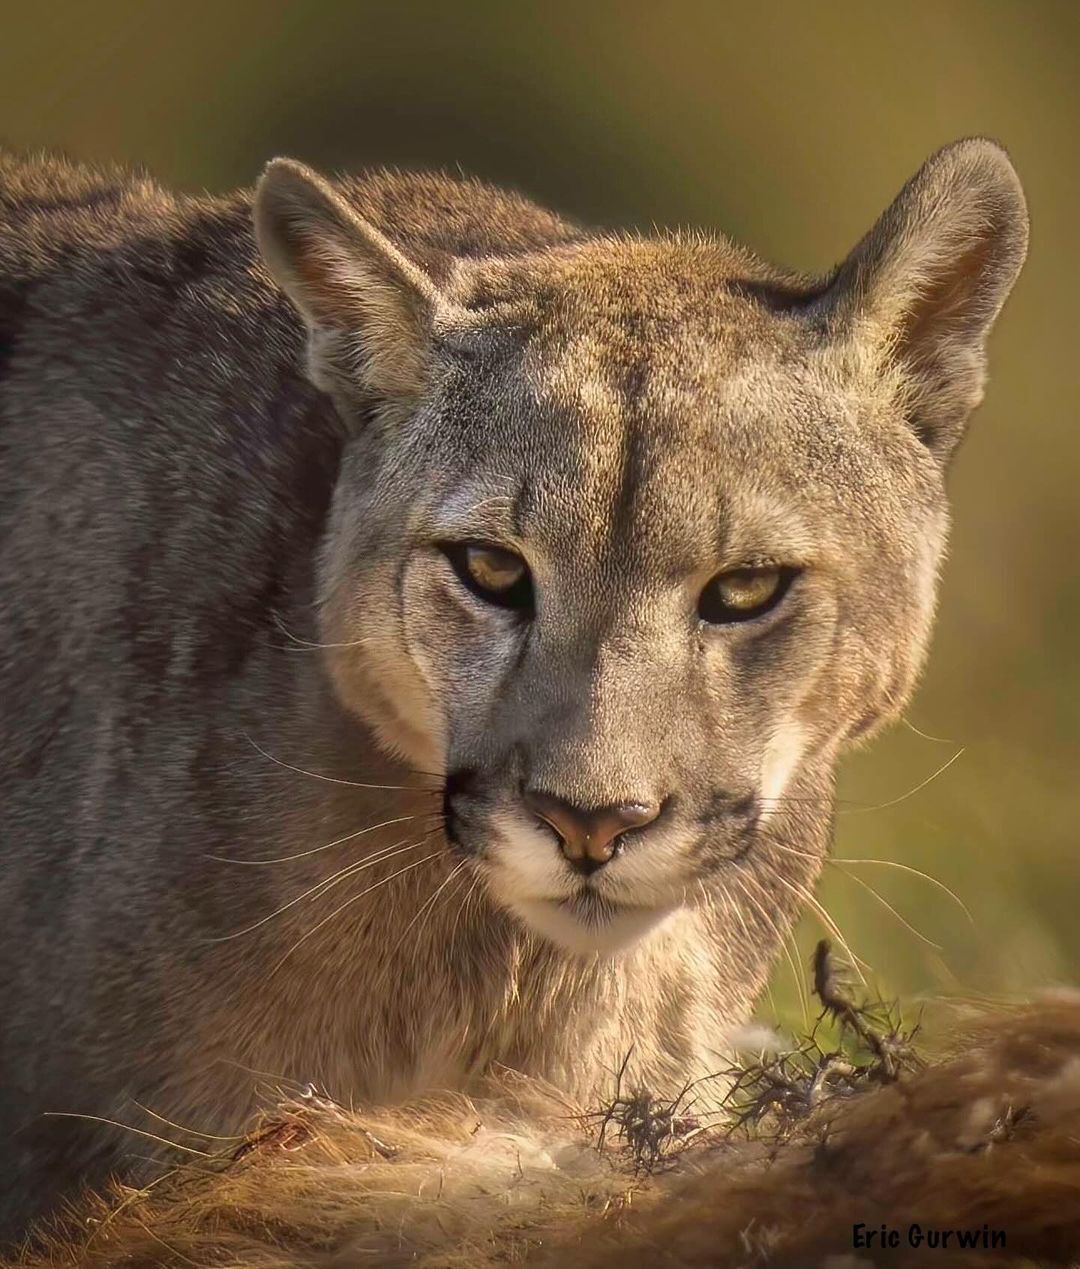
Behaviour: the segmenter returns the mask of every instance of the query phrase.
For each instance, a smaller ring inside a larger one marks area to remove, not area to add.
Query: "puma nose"
[[[579,871],[588,874],[601,867],[614,856],[618,836],[632,829],[644,826],[657,818],[660,809],[657,803],[624,803],[588,810],[576,807],[554,796],[534,790],[525,790],[524,795],[525,806],[537,817],[553,829],[559,838],[564,856]]]

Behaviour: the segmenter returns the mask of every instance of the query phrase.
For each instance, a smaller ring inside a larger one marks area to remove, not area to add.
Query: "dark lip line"
[[[560,908],[571,911],[582,906],[583,900],[592,910],[601,909],[612,913],[621,912],[650,912],[663,905],[646,905],[614,901],[598,894],[594,891],[585,889],[571,896],[544,901],[553,903]]]

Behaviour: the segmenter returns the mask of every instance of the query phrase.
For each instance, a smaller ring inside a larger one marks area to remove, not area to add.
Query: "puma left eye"
[[[761,567],[736,569],[716,576],[705,587],[699,599],[698,611],[700,619],[713,624],[726,624],[749,620],[762,615],[779,603],[795,575],[796,569],[781,567]]]
[[[531,610],[533,603],[532,579],[526,563],[517,555],[502,548],[474,543],[443,543],[441,548],[464,586],[479,598],[492,605],[515,610]]]

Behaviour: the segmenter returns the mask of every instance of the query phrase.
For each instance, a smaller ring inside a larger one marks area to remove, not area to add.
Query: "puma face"
[[[985,338],[1021,266],[1027,236],[1023,198],[1008,159],[992,142],[967,141],[929,160],[845,263],[821,283],[779,274],[721,240],[597,236],[503,258],[413,260],[312,173],[286,162],[271,166],[260,187],[255,218],[266,262],[304,315],[311,333],[311,373],[352,426],[324,549],[321,614],[328,669],[345,704],[364,716],[388,749],[443,781],[447,846],[480,872],[490,897],[537,934],[574,953],[608,952],[630,944],[677,911],[696,908],[762,857],[805,877],[807,844],[824,841],[836,755],[902,709],[924,660],[946,532],[945,467],[983,390]]]

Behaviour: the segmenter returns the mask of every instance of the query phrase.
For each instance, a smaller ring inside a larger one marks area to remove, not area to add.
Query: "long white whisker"
[[[385,638],[381,636],[368,636],[345,642],[318,643],[305,641],[293,636],[295,646],[279,649],[286,653],[303,653],[327,649],[340,649],[361,647],[371,644],[385,644]]]
[[[338,838],[324,845],[290,855],[257,859],[245,859],[212,855],[204,856],[216,862],[250,866],[258,866],[289,862],[309,857],[382,828],[423,818],[421,813],[387,820],[375,825],[371,825],[355,832]]]
[[[883,906],[906,928],[921,941],[937,951],[942,951],[941,946],[923,934],[915,927],[890,903],[871,886],[856,874],[847,872],[841,869],[843,873],[867,891]]]
[[[878,865],[893,868],[914,875],[939,889],[957,904],[974,929],[976,924],[972,914],[961,898],[947,885],[932,875],[906,864],[895,861],[875,858],[847,858],[835,857],[826,861],[835,866],[858,865]]]
[[[283,635],[302,650],[313,650],[325,648],[343,648],[352,647],[370,640],[361,640],[338,643],[321,643],[309,640],[295,634],[286,627],[279,615],[275,615],[275,624]]]
[[[454,920],[448,945],[452,953],[455,944],[457,931],[463,914],[467,909],[480,882],[480,873],[474,873],[472,882],[466,889]]]
[[[944,744],[955,744],[957,741],[946,738],[937,737],[924,732],[917,727],[905,717],[901,717],[900,721],[906,728],[921,738],[935,743]]]
[[[390,858],[421,846],[426,839],[405,845],[405,838],[373,854],[347,865],[328,878],[324,878],[255,923],[238,931],[206,941],[216,943],[230,941],[252,932],[282,913],[306,899],[318,897],[347,877],[354,875]]]
[[[372,790],[427,792],[436,792],[434,786],[414,785],[382,785],[357,782],[334,777],[304,769],[279,759],[264,749],[251,737],[244,732],[245,738],[261,755],[277,765],[298,774],[337,785]]]
[[[804,978],[792,953],[787,937],[779,929],[764,907],[755,900],[745,884],[752,881],[763,897],[768,897],[758,880],[748,875],[740,876],[743,893],[768,926],[773,930],[781,944],[782,950],[792,974],[799,999],[805,1025],[809,1026],[809,1005]]]
[[[812,852],[800,850],[786,843],[773,839],[770,844],[777,849],[802,858],[808,858],[821,861],[829,866],[842,868],[847,865],[877,865],[893,868],[913,875],[936,887],[956,903],[975,929],[976,924],[970,911],[957,894],[949,887],[932,875],[906,864],[895,861],[875,858],[857,858],[821,856]]]
[[[805,888],[789,882],[777,869],[773,868],[772,874],[782,885],[803,902],[809,905],[840,945],[864,987],[869,986],[861,971],[860,966],[872,971],[869,964],[856,955],[836,923],[820,902]]]
[[[347,900],[327,916],[322,919],[295,942],[270,971],[270,975],[274,974],[297,949],[327,923],[332,920],[348,907],[364,898],[375,890],[397,879],[407,872],[415,869],[441,856],[443,851],[436,851],[420,860],[401,868],[390,876],[379,881]],[[423,841],[414,844],[421,845]]]
[[[409,922],[405,927],[390,954],[391,961],[411,930],[417,925],[417,939],[424,928],[424,914],[430,914],[439,897],[450,883],[454,880],[466,865],[467,860],[461,860],[450,872],[429,898],[422,904]]]
[[[179,1131],[193,1135],[207,1140],[226,1141],[233,1142],[243,1140],[243,1135],[221,1135],[207,1133],[178,1123],[167,1118],[135,1099],[132,1099],[134,1105],[148,1115],[160,1122]]]
[[[76,1119],[94,1122],[114,1127],[165,1145],[188,1154],[209,1159],[215,1157],[212,1153],[181,1144],[165,1137],[123,1123],[119,1121],[97,1115],[69,1112],[43,1111],[41,1117],[50,1117]]]
[[[749,929],[739,903],[727,893],[726,887],[722,887],[719,892],[719,896],[724,904],[725,910],[733,910],[742,929],[747,945],[754,945]],[[770,980],[766,978],[765,990],[771,1012],[774,1017],[778,1016],[778,1011],[773,997]],[[745,895],[745,889],[742,884],[742,878],[739,878],[740,889]]]
[[[896,798],[874,806],[857,806],[839,811],[837,815],[851,815],[876,811],[890,808],[900,804],[921,791],[945,772],[966,752],[966,748],[961,748],[929,776],[904,794]]]

